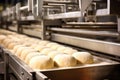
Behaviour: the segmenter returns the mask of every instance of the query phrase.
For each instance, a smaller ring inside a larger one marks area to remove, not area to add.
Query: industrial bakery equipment
[[[83,51],[88,51],[92,53],[95,57],[97,59],[103,62],[102,64],[96,64],[83,66],[79,66],[67,68],[58,68],[47,70],[38,70],[36,71],[32,69],[27,65],[20,59],[9,51],[3,48],[0,49],[4,49],[1,54],[4,54],[5,62],[4,60],[5,68],[5,79],[16,80],[69,80],[120,80],[120,68],[119,70],[120,64],[120,47],[119,40],[120,42],[119,36],[120,38],[119,31],[119,8],[118,8],[120,1],[118,0],[27,0],[29,1],[25,0],[26,1],[20,3],[18,0],[18,2],[15,7],[16,7],[15,11],[13,10],[15,13],[15,18],[12,22],[12,26],[9,26],[8,29],[9,30],[15,31],[19,33],[26,34],[30,36],[40,38],[43,40],[47,40],[55,42],[72,47],[78,50]],[[3,14],[4,18],[10,14],[14,15],[12,12],[7,15]],[[9,11],[11,8],[9,8],[2,12]]]

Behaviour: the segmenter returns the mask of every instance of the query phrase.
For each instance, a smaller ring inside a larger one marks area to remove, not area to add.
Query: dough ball
[[[43,55],[39,55],[41,56],[36,56],[31,59],[29,63],[29,66],[33,69],[42,69],[40,70],[45,69],[50,69],[54,67],[54,63],[52,59],[50,57]]]
[[[29,64],[30,59],[35,56],[39,56],[41,54],[38,52],[30,52],[26,57],[24,61],[25,61],[25,63]]]
[[[13,42],[15,41],[10,40],[8,41],[4,44],[7,49],[8,47],[8,45]]]
[[[63,52],[63,51],[67,48],[63,46],[59,46],[57,49],[57,51]]]
[[[30,47],[34,49],[37,45],[38,47],[38,44],[32,44]]]
[[[26,47],[22,45],[17,45],[15,46],[14,46],[13,50],[16,54],[18,48],[21,47]]]
[[[20,58],[23,60],[25,60],[26,57],[29,53],[34,52],[38,52],[36,50],[32,49],[24,49],[21,53]]]
[[[58,45],[54,45],[49,48],[56,50],[58,50],[56,49],[62,45],[56,44]]]
[[[39,44],[41,46],[45,46],[50,42],[48,41],[40,41]]]
[[[57,43],[56,43],[50,42],[52,43],[49,43],[45,46],[50,47],[57,45]]]
[[[65,54],[59,54],[55,56],[54,59],[53,59],[58,67],[71,67],[76,65],[77,64],[77,60],[73,57],[71,55]]]
[[[19,47],[16,52],[16,54],[19,58],[20,57],[22,52],[24,49],[28,49],[29,51],[29,48],[27,47]]]
[[[48,53],[48,56],[53,59],[56,55],[61,54],[63,54],[61,52],[57,51],[52,51]]]
[[[48,47],[44,46],[36,45],[38,46],[34,47],[34,49],[40,52],[44,49]]]
[[[28,47],[32,45],[34,43],[26,42],[24,43],[23,44],[23,45],[28,46]]]
[[[74,53],[79,52],[76,50],[68,47],[67,46],[63,52],[67,54],[72,55]]]
[[[7,38],[5,35],[0,35],[0,45],[3,41],[3,40]]]
[[[8,49],[12,49],[17,45],[19,45],[19,43],[14,42],[10,42],[12,43],[8,44]]]
[[[78,60],[79,63],[85,64],[89,64],[94,63],[93,56],[88,52],[77,52],[73,54],[73,57],[77,60]]]
[[[8,44],[12,42],[12,40],[10,39],[5,39],[3,42],[3,46],[7,48]]]
[[[46,56],[49,52],[54,51],[53,49],[49,48],[44,48],[43,51],[42,49],[40,53],[42,54],[46,54]]]

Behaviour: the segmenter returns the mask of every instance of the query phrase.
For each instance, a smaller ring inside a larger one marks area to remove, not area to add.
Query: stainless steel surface
[[[53,14],[52,16],[52,14],[47,16],[44,16],[44,19],[52,20],[56,19],[60,19],[71,18],[76,18],[81,17],[81,12],[79,11],[75,11],[73,12],[69,12],[57,14]]]
[[[9,74],[9,69],[21,80],[65,80],[120,80],[120,63],[110,60],[111,61],[110,64],[106,64],[100,65],[101,64],[96,65],[82,66],[78,66],[70,68],[59,68],[43,71],[35,71],[33,70],[21,60],[17,57],[9,52],[6,54],[4,67],[6,68],[6,73]],[[25,6],[20,8],[20,4],[19,2],[16,6],[17,20],[21,19],[20,18],[20,9],[23,10],[28,8],[28,12],[32,10],[34,16],[35,15],[37,17],[36,19],[40,20],[42,29],[41,33],[36,31],[23,29],[22,33],[33,36],[38,37],[44,40],[45,38],[46,40],[46,29],[47,27],[45,26],[62,26],[62,25],[61,21],[60,23],[53,22],[57,19],[66,20],[72,18],[79,18],[82,16],[83,16],[84,11],[86,10],[93,0],[79,0],[65,1],[45,0],[36,0],[37,1],[35,4],[35,0],[29,0],[28,0],[28,4]],[[120,43],[108,42],[97,40],[84,38],[71,36],[60,34],[51,33],[51,40],[54,41],[63,43],[71,45],[82,48],[88,49],[99,52],[113,55],[117,57],[120,57]],[[80,11],[69,12],[65,12],[68,10],[64,9],[63,12],[65,13],[53,14],[45,16],[43,12],[44,4],[46,5],[47,2],[47,6],[51,5],[52,4],[56,4],[60,6],[63,5],[65,5],[63,8],[66,8],[66,5],[79,5]],[[116,37],[120,35],[117,33],[111,33],[100,31],[102,32],[92,31],[88,31],[78,30],[72,29],[72,30],[56,28],[51,28],[51,30],[58,31],[56,32],[60,31],[68,33],[74,33],[94,35]],[[97,26],[101,27],[102,26],[106,26],[111,29],[110,26],[115,27],[118,25],[115,23],[88,23],[72,22],[68,22],[70,23],[66,23],[66,25],[75,26],[73,25],[82,26],[86,25],[88,26],[92,26],[96,27]],[[11,30],[17,31],[17,27],[13,28],[14,27],[10,27]],[[110,5],[107,5],[107,9],[106,12],[110,12],[109,11]],[[6,80],[10,77],[9,76],[5,75]],[[102,61],[108,62],[107,61],[106,59]],[[107,0],[109,3],[110,4],[110,0]],[[76,1],[79,1],[79,3],[76,3]],[[47,23],[47,20],[51,20],[49,21]],[[4,66],[1,66],[0,64],[0,68]],[[3,62],[0,63],[1,64],[3,64]],[[7,14],[10,15],[10,14],[11,13]]]
[[[16,19],[19,20],[20,18],[20,9],[21,5],[22,4],[18,3],[16,5]]]
[[[62,32],[69,33],[80,34],[91,35],[100,36],[113,37],[119,37],[119,33],[114,32],[102,31],[94,31],[86,30],[74,29],[70,29],[56,28],[50,28],[51,31]]]
[[[113,55],[118,56],[120,57],[120,44],[119,43],[109,42],[97,40],[85,38],[77,37],[69,36],[65,35],[57,34],[52,33],[51,36],[52,36],[51,40],[54,41],[60,42],[63,43],[68,44],[79,47],[92,50],[100,52],[109,54]]]
[[[109,22],[69,22],[65,24],[70,25],[76,25],[76,26],[78,25],[85,26],[83,25],[88,26],[117,26],[117,23]]]
[[[0,45],[0,59],[3,60],[4,60],[4,54],[3,47],[4,46]]]
[[[0,74],[5,74],[5,68],[4,63],[5,65],[4,58],[4,53],[1,45],[0,47]]]
[[[110,0],[106,0],[107,3],[105,4],[107,5],[106,8],[102,9],[97,9],[96,14],[98,16],[109,15],[110,13],[110,7],[111,1]]]
[[[44,22],[45,21],[41,21],[42,32],[41,30],[42,35],[41,39],[44,40],[46,39],[46,28]]]
[[[20,10],[28,10],[28,7],[30,6],[26,5],[28,6],[24,6],[20,7]]]
[[[28,0],[28,11],[32,11],[32,10],[33,4],[32,6],[33,2],[32,4],[33,0]]]
[[[43,7],[42,9],[43,5],[43,0],[37,0],[37,5],[36,3],[37,7],[37,14],[36,15],[40,17],[40,20],[43,16]]]
[[[9,62],[9,66],[11,70],[12,68],[12,70],[16,75],[19,79],[20,77],[20,80],[33,80],[33,73],[32,75],[33,70],[29,67],[22,61],[14,55],[13,55],[9,53],[9,58],[8,56],[9,60],[8,58]]]
[[[88,7],[89,7],[93,0],[79,0],[79,5],[81,13],[82,16],[83,14]]]
[[[32,36],[40,38],[42,38],[42,32],[40,31],[41,32],[38,31],[26,29],[23,29],[22,33]]]
[[[65,70],[51,71],[41,72],[50,78],[51,80],[119,80],[119,76],[115,75],[116,76],[113,75],[111,75],[115,73],[113,72],[116,68],[117,70],[119,66],[115,65],[117,66],[113,65],[115,66],[100,66],[94,67],[82,68],[78,68],[69,70]],[[111,76],[115,78],[113,79],[111,77]]]
[[[63,68],[55,68],[55,69],[35,71],[35,75],[36,76],[32,76],[30,73],[30,72],[34,72],[34,71],[29,68],[28,65],[25,65],[24,62],[19,59],[15,56],[13,54],[9,53],[8,59],[10,68],[13,70],[16,75],[18,75],[19,79],[22,80],[35,80],[33,79],[38,80],[75,80],[73,79],[78,80],[102,80],[106,79],[111,80],[111,74],[113,78],[114,77],[115,80],[119,80],[119,75],[113,75],[113,73],[116,74],[116,69],[117,71],[120,66],[120,64],[117,62],[110,60],[98,57],[96,57],[97,60],[95,64],[86,65],[73,67]],[[104,71],[105,71],[104,74],[100,74]],[[104,62],[99,64],[99,62],[98,61],[102,62]]]
[[[37,72],[36,70],[36,74],[35,77],[36,75],[36,80],[51,80],[49,78],[40,72],[39,71]]]
[[[79,65],[76,67],[70,67],[54,69],[41,71],[39,72],[42,73],[52,80],[103,80],[107,79],[108,80],[112,80],[111,75],[115,80],[119,80],[119,75],[113,75],[116,73],[119,74],[120,72],[118,73],[116,71],[120,66],[120,64],[116,62],[106,59],[98,57],[96,58],[103,61],[103,63],[99,64],[99,63],[84,65]],[[102,74],[103,72],[104,70],[104,74]]]
[[[51,3],[62,4],[78,4],[74,1],[63,1],[51,0],[45,0],[43,1],[47,3]]]
[[[120,33],[120,18],[118,18],[118,27],[117,25],[118,29],[119,35]]]
[[[13,26],[15,27],[11,26],[10,25],[9,30],[17,32],[17,26]]]
[[[0,60],[0,74],[5,74],[5,72],[4,61],[2,60]]]

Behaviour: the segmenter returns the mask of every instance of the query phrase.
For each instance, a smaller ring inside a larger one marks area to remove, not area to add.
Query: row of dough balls
[[[16,55],[18,56],[26,63],[31,67],[34,69],[46,69],[48,68],[47,66],[43,68],[42,66],[42,68],[40,67],[44,64],[38,65],[40,63],[44,62],[40,60],[39,60],[37,56],[39,56],[39,57],[41,60],[41,54],[43,57],[43,54],[44,54],[44,58],[45,56],[48,57],[49,57],[49,59],[47,58],[48,61],[47,61],[47,63],[45,58],[44,61],[45,59],[45,64],[49,66],[52,66],[50,67],[49,68],[53,68],[53,64],[54,61],[55,63],[55,65],[59,67],[68,67],[77,65],[77,61],[78,59],[78,64],[88,64],[93,63],[93,58],[89,53],[85,52],[77,52],[73,54],[73,56],[66,54],[61,53],[57,51],[51,51],[47,54],[41,53],[39,52],[37,52],[32,49],[28,49],[27,47],[22,47],[22,45],[20,49],[19,47],[17,51],[16,50]],[[48,62],[51,63],[52,63],[51,65],[49,64],[48,63]],[[41,50],[44,51],[45,51],[45,49]],[[18,52],[21,51],[22,49],[22,51],[23,52]],[[48,47],[46,50],[47,52]],[[22,48],[23,49],[24,49],[23,51]],[[81,55],[83,56],[80,56]]]
[[[54,65],[58,67],[67,67],[76,66],[78,64],[90,64],[94,62],[93,60],[93,56],[90,53],[86,52],[79,52],[76,50],[69,47],[66,47],[57,43],[50,42],[48,41],[44,41],[32,38],[26,37],[27,36],[17,35],[15,38],[15,35],[3,36],[5,35],[0,35],[0,43],[4,45],[7,48],[11,50],[12,50],[13,54],[15,54],[17,56],[31,67],[31,68],[36,69],[45,69],[54,68]],[[31,42],[35,42],[35,45],[31,44]],[[24,38],[24,39],[26,41],[20,40]],[[8,38],[9,36],[9,40]],[[22,44],[24,45],[21,45]],[[67,54],[64,54],[65,53]]]
[[[25,47],[21,45],[18,45],[12,50],[16,51],[15,54],[16,55],[21,59],[32,68],[35,69],[50,69],[56,67],[69,67],[76,66],[78,64],[82,64],[80,63],[85,64],[89,64],[93,63],[93,57],[90,53],[86,52],[77,52],[72,54],[74,55],[71,55],[60,53],[57,51],[52,51],[47,54],[44,54],[36,51],[36,50],[29,47]],[[52,54],[52,58],[51,56]],[[54,58],[53,56],[54,54]]]

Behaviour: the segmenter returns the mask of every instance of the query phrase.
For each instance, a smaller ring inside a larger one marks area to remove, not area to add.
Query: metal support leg
[[[42,31],[41,34],[42,32],[41,39],[44,40],[46,39],[45,35],[46,37],[46,28],[44,24],[44,21],[42,19],[41,24]]]
[[[4,54],[4,60],[5,64],[4,62],[5,69],[4,80],[10,80],[9,73],[9,64],[8,55],[5,51]]]

